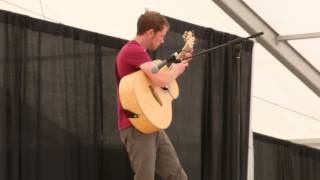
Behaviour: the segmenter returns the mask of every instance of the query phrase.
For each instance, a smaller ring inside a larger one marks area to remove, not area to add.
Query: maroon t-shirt
[[[140,44],[134,40],[131,41],[130,41],[125,45],[124,45],[118,54],[116,60],[115,64],[116,72],[117,82],[118,86],[122,77],[129,74],[134,72],[140,70],[139,66],[144,63],[146,62],[150,62],[151,60],[150,56],[148,54],[144,48],[140,46]],[[117,91],[117,102],[118,124],[118,128],[120,129],[124,129],[130,127],[131,125],[130,121],[128,119],[127,115],[124,110],[123,110],[121,105],[119,96],[119,92]]]

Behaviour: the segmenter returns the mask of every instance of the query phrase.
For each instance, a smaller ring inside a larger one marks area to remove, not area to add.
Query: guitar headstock
[[[182,49],[180,53],[178,54],[177,59],[179,59],[184,58],[186,53],[189,52],[190,54],[193,50],[193,48],[195,41],[194,33],[191,31],[185,31],[183,35],[183,38],[185,42],[185,44]]]
[[[188,46],[185,48],[191,49],[193,48],[195,40],[194,33],[191,31],[185,31],[183,35],[183,38],[185,42],[185,46]],[[184,49],[183,49],[184,51],[186,50]]]

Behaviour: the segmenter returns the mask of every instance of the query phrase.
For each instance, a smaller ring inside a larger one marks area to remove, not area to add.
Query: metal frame
[[[269,25],[251,9],[241,0],[212,0],[232,18],[245,30],[250,34],[253,34],[262,31],[264,32],[264,35],[257,38],[257,41],[274,56],[296,76],[308,87],[317,95],[320,97],[320,74],[318,70],[313,66],[300,54],[289,44],[285,41],[278,41],[279,34]]]
[[[316,38],[320,38],[320,32],[315,32],[317,33],[308,33],[300,34],[286,35],[278,36],[277,39],[279,41],[293,40],[304,39]]]

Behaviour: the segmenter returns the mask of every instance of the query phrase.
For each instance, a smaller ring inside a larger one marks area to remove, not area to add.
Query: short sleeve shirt
[[[129,74],[137,71],[140,70],[139,66],[144,63],[152,61],[149,55],[144,48],[140,46],[140,44],[136,41],[134,39],[123,46],[117,56],[115,64],[116,74],[117,80],[117,84],[118,86],[121,79],[121,78]],[[118,125],[118,129],[124,129],[130,127],[131,125],[126,113],[123,109],[121,105],[118,89],[117,91],[117,103]]]

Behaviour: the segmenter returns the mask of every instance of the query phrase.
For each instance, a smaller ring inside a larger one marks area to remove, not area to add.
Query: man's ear
[[[153,37],[155,33],[154,29],[150,29],[146,31],[147,36],[149,37]]]

